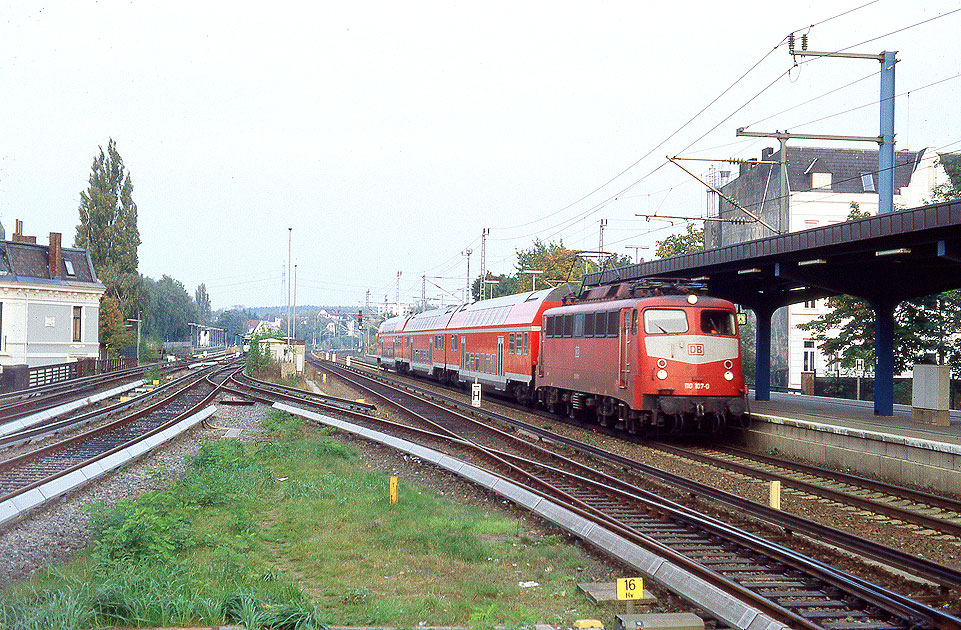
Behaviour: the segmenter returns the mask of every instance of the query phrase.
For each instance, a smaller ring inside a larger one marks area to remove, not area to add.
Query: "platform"
[[[894,416],[874,416],[873,402],[771,392],[771,401],[748,400],[754,425],[743,435],[748,447],[767,454],[775,453],[838,468],[849,472],[882,478],[893,483],[916,486],[938,492],[958,494],[961,487],[961,411],[950,411],[951,426],[939,426],[917,423],[911,419],[911,406],[895,405]]]

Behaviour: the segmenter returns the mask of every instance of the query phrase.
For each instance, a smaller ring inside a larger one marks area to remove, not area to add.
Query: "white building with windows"
[[[787,147],[787,164],[789,191],[789,231],[800,231],[845,221],[855,206],[862,212],[875,215],[878,209],[877,181],[878,151],[837,148]],[[801,302],[777,310],[772,319],[771,386],[801,388],[801,372],[827,373],[831,359],[820,352],[811,332],[801,330],[797,327],[829,312],[825,299],[808,302]],[[780,152],[767,147],[762,151],[760,163],[752,162],[741,164],[738,177],[721,187],[723,193],[774,227],[778,224],[780,197]],[[946,159],[957,159],[956,155],[941,155],[929,147],[919,152],[901,151],[895,154],[894,208],[913,208],[930,203],[936,188],[951,181],[941,162]],[[756,221],[746,220],[747,214],[721,199],[717,217],[723,221],[705,221],[705,249],[715,248],[740,242],[773,236],[772,231]]]
[[[48,246],[38,245],[35,237],[22,235],[22,222],[18,220],[11,240],[0,241],[0,365],[24,365],[35,367],[68,362],[83,358],[97,358],[100,352],[99,337],[99,304],[105,288],[98,280],[87,250],[62,247],[60,233],[50,233]],[[0,226],[0,240],[4,235]]]

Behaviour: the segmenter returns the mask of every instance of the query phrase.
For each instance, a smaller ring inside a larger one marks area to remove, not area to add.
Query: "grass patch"
[[[205,444],[190,462],[186,475],[166,490],[109,506],[91,505],[93,544],[89,552],[62,569],[50,570],[5,591],[0,598],[0,627],[5,629],[61,628],[83,630],[100,626],[160,626],[241,623],[250,628],[305,630],[332,625],[452,625],[525,627],[537,623],[568,624],[581,617],[608,618],[576,591],[577,574],[588,560],[558,537],[539,537],[502,515],[451,503],[425,489],[401,482],[399,504],[389,505],[387,476],[367,470],[353,450],[330,440],[326,433],[286,413],[270,412],[262,439],[250,444],[225,439]],[[536,581],[538,587],[522,588],[518,583]]]

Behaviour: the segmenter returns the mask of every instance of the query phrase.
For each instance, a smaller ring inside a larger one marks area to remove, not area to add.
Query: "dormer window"
[[[67,275],[72,276],[76,275],[73,265],[72,261],[64,259],[64,264],[66,271]]]
[[[832,177],[831,173],[824,173],[814,172],[812,175],[812,189],[830,189],[832,184]]]

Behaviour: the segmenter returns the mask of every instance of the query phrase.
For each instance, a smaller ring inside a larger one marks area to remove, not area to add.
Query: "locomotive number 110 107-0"
[[[684,390],[710,390],[710,383],[702,382],[684,382]]]

